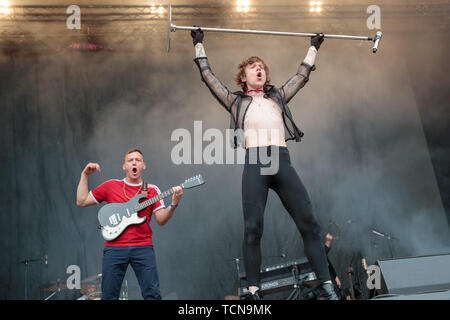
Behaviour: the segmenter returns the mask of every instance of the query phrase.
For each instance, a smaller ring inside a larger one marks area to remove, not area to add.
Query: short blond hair
[[[133,148],[129,150],[125,153],[124,158],[125,160],[126,158],[126,156],[131,153],[136,152],[140,153],[144,159],[144,156],[141,150],[137,148]]]

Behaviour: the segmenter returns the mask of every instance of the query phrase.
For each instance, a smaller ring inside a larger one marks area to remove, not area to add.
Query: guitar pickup
[[[121,217],[117,214],[114,214],[110,216],[109,219],[110,224],[114,226],[118,224],[119,224],[120,218]],[[118,220],[119,217],[119,222]]]

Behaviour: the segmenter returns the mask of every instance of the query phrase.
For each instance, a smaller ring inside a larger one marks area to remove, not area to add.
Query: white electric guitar
[[[134,224],[140,224],[146,221],[147,217],[139,217],[138,213],[156,202],[173,194],[173,190],[170,189],[158,195],[140,203],[139,200],[146,197],[145,195],[141,194],[136,195],[127,202],[123,203],[113,203],[107,204],[100,209],[98,213],[98,218],[103,238],[109,241],[113,240],[120,236],[127,227]],[[192,188],[204,184],[204,180],[200,174],[184,181],[180,186],[184,189]]]

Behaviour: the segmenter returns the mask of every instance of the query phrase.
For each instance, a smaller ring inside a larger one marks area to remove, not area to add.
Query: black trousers
[[[260,286],[261,251],[260,242],[263,233],[264,221],[264,212],[269,188],[275,191],[296,225],[303,239],[305,254],[309,261],[313,270],[320,281],[330,281],[327,259],[324,247],[324,241],[320,235],[320,227],[315,218],[308,193],[294,168],[292,167],[287,147],[268,146],[270,147],[247,148],[242,180],[242,197],[244,217],[244,235],[243,248],[244,264],[247,276],[248,286]],[[260,170],[274,164],[267,164],[266,160],[273,156],[272,161],[279,161],[278,171],[273,174],[265,175]],[[275,153],[280,154],[276,160]],[[267,159],[261,155],[266,155]]]

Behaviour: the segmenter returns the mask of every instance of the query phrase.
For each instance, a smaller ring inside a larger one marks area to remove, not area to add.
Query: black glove
[[[318,33],[316,36],[312,37],[311,38],[311,46],[314,46],[318,51],[320,47],[320,46],[324,40],[324,34],[322,33]]]
[[[194,46],[198,43],[202,43],[203,41],[204,34],[202,30],[201,30],[199,26],[195,26],[194,24],[194,27],[198,27],[198,29],[196,30],[191,30],[191,37],[193,38],[193,42]]]

